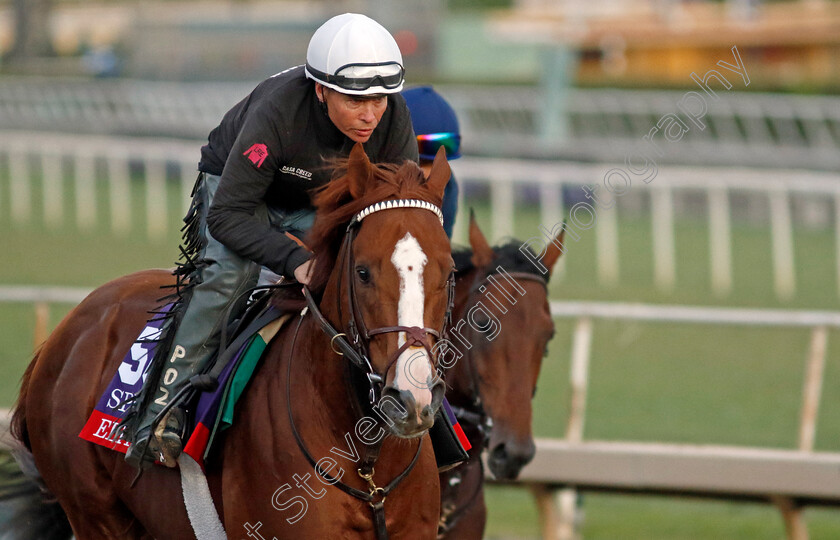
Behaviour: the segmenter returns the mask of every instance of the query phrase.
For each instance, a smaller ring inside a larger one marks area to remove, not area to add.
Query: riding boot
[[[171,346],[157,381],[148,380],[147,384],[155,384],[153,398],[149,400],[146,410],[140,412],[133,430],[126,434],[131,445],[126,455],[126,461],[139,468],[155,460],[172,467],[181,451],[185,416],[177,405],[155,426],[151,424],[178,393],[188,385],[191,377],[204,371],[218,352],[222,325],[227,324],[226,314],[239,315],[248,297],[242,293],[256,285],[259,272],[258,265],[233,253],[212,237],[207,230],[206,214],[219,180],[218,176],[205,174],[195,190],[194,204],[199,210],[199,230],[201,245],[196,261],[198,270],[190,279],[188,298],[184,299],[185,309],[171,341]]]

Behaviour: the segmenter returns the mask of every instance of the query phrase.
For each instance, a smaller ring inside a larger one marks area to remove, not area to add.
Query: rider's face
[[[379,122],[387,107],[387,96],[383,95],[363,96],[348,95],[337,92],[316,83],[316,94],[319,100],[326,103],[329,118],[338,129],[349,138],[355,142],[367,142]]]

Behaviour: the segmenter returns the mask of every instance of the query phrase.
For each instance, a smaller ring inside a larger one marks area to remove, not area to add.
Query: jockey
[[[414,130],[418,143],[420,166],[428,177],[436,153],[441,146],[445,148],[447,159],[451,161],[460,157],[460,135],[458,119],[450,104],[430,86],[422,86],[404,90],[402,94],[409,109]],[[443,227],[451,239],[456,214],[459,189],[453,174],[446,186],[442,206],[444,221]]]
[[[309,192],[329,181],[331,173],[324,160],[348,156],[355,143],[361,142],[372,162],[418,161],[418,148],[405,102],[401,94],[404,78],[403,58],[395,41],[386,29],[365,15],[347,13],[330,19],[315,31],[308,46],[305,65],[288,69],[264,81],[224,116],[201,151],[200,174],[194,189],[192,206],[185,220],[185,267],[178,270],[188,282],[173,318],[179,323],[160,344],[168,358],[161,359],[125,423],[125,438],[132,443],[125,460],[138,468],[158,458],[171,467],[180,453],[185,420],[183,410],[174,406],[154,428],[154,420],[194,375],[205,370],[218,349],[223,316],[230,309],[239,314],[248,296],[241,294],[256,285],[261,265],[288,279],[308,284],[311,253],[286,233],[298,236],[311,226],[315,216]]]

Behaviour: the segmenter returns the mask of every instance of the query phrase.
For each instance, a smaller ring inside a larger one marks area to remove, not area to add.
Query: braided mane
[[[353,217],[367,207],[378,202],[397,199],[419,199],[440,206],[442,201],[426,187],[426,179],[416,163],[407,160],[402,164],[371,164],[367,187],[361,197],[354,199],[350,192],[350,178],[347,167],[349,159],[343,159],[336,162],[333,179],[319,190],[314,197],[314,203],[317,209],[315,221],[306,238],[306,243],[315,255],[314,266],[310,288],[318,294],[322,292],[336,263],[346,228]]]

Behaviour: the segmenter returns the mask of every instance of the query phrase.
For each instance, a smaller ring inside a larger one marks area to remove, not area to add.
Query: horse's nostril
[[[441,381],[433,386],[431,390],[432,396],[431,406],[433,411],[437,411],[441,404],[444,398],[445,392],[445,386]]]
[[[507,460],[507,454],[504,443],[501,443],[492,449],[491,454],[491,458],[498,460]]]
[[[427,405],[422,409],[421,413],[421,417],[423,420],[427,420],[431,418],[433,416],[432,407]]]
[[[535,447],[533,443],[524,445],[513,443],[503,443],[494,446],[489,457],[499,463],[504,463],[510,466],[518,468],[530,462],[533,458],[535,451]]]
[[[390,386],[384,390],[382,398],[380,402],[380,409],[391,418],[399,421],[407,419],[414,409],[413,398],[409,392],[399,390]]]

